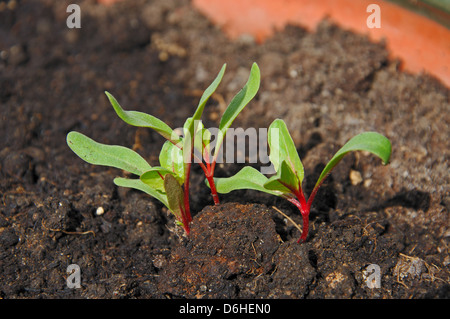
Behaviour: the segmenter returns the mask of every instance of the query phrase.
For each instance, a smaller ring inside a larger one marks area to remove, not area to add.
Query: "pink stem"
[[[211,194],[213,198],[214,203],[215,205],[219,205],[220,203],[217,191],[216,189],[214,180],[213,175],[212,173],[209,173],[206,177],[209,183],[211,190]]]
[[[199,163],[202,168],[204,172],[206,179],[207,179],[210,186],[211,192],[213,199],[215,205],[219,205],[220,203],[218,194],[216,189],[214,180],[213,175],[214,177],[215,163],[215,157],[213,162],[211,163],[210,164],[210,160],[208,152],[205,153],[205,157],[206,167],[203,163]]]
[[[288,197],[287,200],[296,206],[299,210],[302,216],[303,223],[302,232],[300,239],[299,238],[298,243],[307,241],[306,240],[306,238],[308,234],[309,226],[309,214],[310,212],[309,207],[306,202],[302,192],[300,191],[301,192],[296,192],[297,199],[292,197]]]
[[[301,185],[299,185],[299,191],[295,192],[294,193],[297,199],[291,198],[288,199],[290,202],[297,206],[301,213],[303,221],[303,227],[302,234],[297,243],[304,242],[305,243],[309,228],[309,219],[310,209],[313,201],[318,191],[324,180],[323,178],[320,183],[316,184],[309,197],[307,201],[306,200],[302,190]]]
[[[183,219],[183,224],[185,225],[185,229],[187,228],[186,232],[189,234],[189,224],[192,220],[191,214],[190,211],[189,190],[189,179],[190,175],[191,163],[188,163],[186,173],[184,187],[184,207],[185,207]]]
[[[188,211],[186,212],[180,205],[180,209],[182,212],[182,221],[186,235],[189,235],[190,233],[190,227],[189,225],[190,221],[187,221],[190,219],[190,212]],[[186,206],[186,202],[185,200],[185,204]],[[189,216],[189,219],[188,218]]]

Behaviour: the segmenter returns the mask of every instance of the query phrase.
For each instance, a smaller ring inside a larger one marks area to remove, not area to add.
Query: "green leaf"
[[[126,147],[114,145],[108,145],[99,143],[80,133],[76,132],[70,132],[67,136],[67,144],[78,156],[90,164],[108,166],[118,168],[137,175],[140,175],[151,168],[147,161],[134,151]]]
[[[288,164],[283,160],[281,164],[280,168],[276,175],[271,177],[264,185],[266,189],[279,191],[286,194],[292,193],[291,194],[295,195],[299,189],[299,181],[297,175],[295,175]]]
[[[212,135],[210,131],[208,129],[204,128],[203,128],[199,134],[201,134],[202,141],[203,153],[202,154],[205,159],[208,159],[209,158],[210,163],[211,161],[211,155],[212,157],[211,150],[211,139]]]
[[[265,192],[276,196],[282,195],[279,191],[272,191],[265,188],[264,185],[269,179],[260,172],[254,168],[249,166],[246,166],[233,176],[226,178],[214,178],[216,188],[219,193],[225,194],[235,190],[246,189],[250,189]]]
[[[210,156],[210,149],[211,137],[212,135],[210,131],[201,125],[198,129],[195,134],[194,143],[194,147],[197,151],[196,155],[197,154],[201,155],[205,160]]]
[[[166,174],[170,174],[174,176],[177,180],[177,181],[182,182],[183,180],[178,177],[171,171],[163,167],[153,167],[148,171],[144,173],[140,176],[140,180],[146,184],[154,189],[163,193],[165,193],[164,182],[164,177]]]
[[[260,84],[260,71],[258,65],[255,63],[253,63],[248,80],[244,87],[240,90],[232,100],[223,115],[220,122],[219,127],[220,130],[225,130],[229,128],[234,120],[237,116],[248,103],[253,99],[257,92],[259,88]]]
[[[243,109],[255,96],[259,88],[260,84],[260,71],[258,65],[255,63],[253,63],[248,80],[244,87],[236,94],[225,111],[221,119],[219,126],[219,131],[223,134],[219,134],[215,152],[217,153],[224,138],[228,129],[238,115]]]
[[[170,174],[166,174],[164,177],[164,185],[167,196],[169,209],[171,210],[180,222],[184,219],[182,217],[184,213],[184,194],[182,189],[180,185],[176,179]]]
[[[301,186],[304,176],[304,168],[298,154],[294,143],[290,135],[287,127],[284,121],[280,119],[275,119],[269,127],[268,138],[270,153],[269,157],[274,166],[276,171],[278,172],[283,161],[287,161],[286,162],[297,177]]]
[[[184,134],[182,150],[182,161],[181,163],[183,170],[182,176],[187,179],[190,175],[190,170],[193,153],[193,147],[195,134],[190,134],[190,128],[194,127],[190,124],[194,123],[193,118],[189,117],[185,122],[183,128]],[[196,126],[202,121],[196,121]]]
[[[389,162],[391,154],[391,142],[387,138],[380,134],[375,132],[366,132],[355,136],[348,141],[333,157],[328,163],[320,175],[315,187],[319,186],[330,172],[341,160],[345,155],[351,151],[366,151],[371,153],[381,158],[385,166]]]
[[[215,79],[204,92],[200,100],[197,108],[193,116],[193,120],[200,120],[205,106],[207,102],[212,95],[216,90],[222,79],[226,68],[226,64],[224,64]]]
[[[198,128],[196,127],[200,121],[206,104],[209,99],[216,90],[222,79],[226,68],[226,64],[224,64],[215,79],[208,87],[203,93],[198,104],[197,108],[192,117],[188,119],[184,125],[184,132],[186,138],[189,135],[191,141],[194,137],[194,133]]]
[[[142,112],[136,111],[125,111],[120,105],[117,101],[109,92],[104,91],[117,114],[122,120],[128,124],[139,127],[145,127],[153,129],[163,136],[165,138],[170,141],[174,143],[178,143],[180,141],[180,137],[165,123],[157,118],[151,115]]]
[[[169,206],[166,194],[161,192],[146,184],[142,181],[139,179],[131,179],[120,177],[114,178],[114,182],[117,186],[130,188],[142,191],[153,197],[157,199],[161,202],[168,208],[169,208]]]
[[[272,176],[272,177],[268,179],[268,181],[264,184],[264,188],[271,191],[277,191],[281,193],[282,194],[292,194],[292,191],[287,187],[281,183],[278,176]]]
[[[171,142],[167,140],[163,145],[163,146],[159,155],[159,161],[161,166],[175,174],[180,180],[183,180],[185,175],[184,172],[183,151]]]

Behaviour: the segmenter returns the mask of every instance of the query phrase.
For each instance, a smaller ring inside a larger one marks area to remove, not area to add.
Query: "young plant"
[[[161,201],[175,216],[178,224],[182,226],[188,235],[190,231],[189,225],[192,219],[190,211],[189,198],[189,180],[192,160],[196,155],[194,147],[204,154],[210,154],[211,135],[209,131],[202,126],[201,119],[206,103],[217,88],[223,77],[226,67],[225,63],[216,78],[204,92],[193,116],[186,120],[183,127],[183,136],[179,135],[165,123],[152,115],[136,111],[125,111],[110,93],[105,92],[117,115],[124,121],[132,126],[152,128],[167,140],[164,144],[159,155],[160,166],[153,167],[135,151],[121,146],[101,144],[78,132],[70,132],[67,136],[68,146],[81,158],[90,164],[115,167],[135,175],[139,178],[116,177],[113,182],[118,186],[138,189]],[[219,203],[217,192],[214,185],[213,175],[218,151],[228,128],[236,117],[255,95],[259,87],[260,76],[258,66],[254,63],[251,70],[249,80],[242,90],[235,96],[226,110],[220,122],[219,132],[212,161],[207,158],[197,159],[205,174],[207,180],[211,182],[211,191],[215,204]]]
[[[260,71],[257,64],[253,63],[248,80],[243,89],[234,96],[221,118],[218,129],[218,133],[215,139],[214,148],[214,153],[211,155],[211,132],[201,126],[197,132],[194,143],[197,150],[201,152],[201,157],[204,161],[200,165],[208,182],[215,205],[219,205],[219,199],[215,185],[214,178],[214,172],[218,157],[226,134],[231,125],[238,115],[251,100],[255,97],[260,85]]]
[[[320,187],[333,168],[337,165],[346,154],[352,151],[367,151],[381,158],[385,165],[389,162],[391,151],[391,142],[385,137],[375,132],[366,132],[355,136],[348,141],[332,158],[325,167],[319,177],[308,199],[305,196],[302,187],[302,183],[304,176],[304,168],[298,154],[294,143],[283,120],[277,119],[269,126],[268,139],[270,150],[269,159],[274,166],[276,173],[273,177],[268,178],[257,170],[251,167],[245,167],[232,177],[226,178],[215,178],[215,184],[216,188],[219,193],[226,193],[240,189],[252,189],[283,197],[296,206],[299,210],[302,216],[303,222],[303,227],[301,236],[298,242],[303,242],[307,239],[309,224],[309,216],[312,203]]]

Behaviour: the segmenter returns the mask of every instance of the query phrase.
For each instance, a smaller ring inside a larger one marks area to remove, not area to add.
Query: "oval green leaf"
[[[384,165],[388,164],[390,159],[392,149],[391,142],[384,136],[378,133],[374,132],[365,132],[351,138],[333,157],[328,163],[320,175],[315,187],[320,186],[323,181],[330,172],[341,160],[346,154],[352,151],[366,151],[371,153],[377,156],[382,160]]]
[[[298,178],[301,187],[304,176],[304,168],[298,154],[297,150],[284,121],[280,119],[275,119],[269,127],[268,140],[270,151],[269,157],[274,166],[277,173],[280,169],[282,162],[285,161]]]
[[[165,193],[164,182],[164,176],[167,174],[175,175],[174,176],[181,184],[183,180],[178,177],[171,171],[163,167],[153,167],[148,171],[144,173],[140,176],[140,180],[154,189],[159,191],[163,193]]]
[[[208,87],[204,92],[202,95],[196,110],[193,116],[193,120],[200,120],[205,106],[207,102],[212,95],[216,90],[222,79],[225,72],[226,66],[226,64],[224,64],[215,79]]]
[[[225,194],[235,190],[250,189],[265,192],[276,196],[282,195],[281,192],[276,191],[272,191],[265,188],[264,185],[269,179],[260,172],[254,168],[249,166],[246,166],[233,176],[226,178],[214,178],[216,189],[219,193]],[[206,182],[209,187],[207,180]]]
[[[155,198],[161,202],[170,210],[166,194],[157,190],[151,186],[144,183],[144,182],[139,179],[130,179],[128,178],[118,177],[114,179],[114,182],[117,186],[130,188],[142,191]]]
[[[194,137],[194,133],[198,128],[196,127],[201,119],[205,106],[207,102],[212,95],[216,90],[222,79],[226,68],[226,64],[224,64],[215,79],[208,87],[203,93],[198,104],[197,108],[192,117],[188,119],[184,125],[184,131],[185,137],[190,136],[191,141]]]
[[[70,132],[67,136],[67,144],[79,157],[90,164],[114,167],[121,169],[134,174],[139,175],[151,169],[150,164],[136,152],[126,147],[114,145],[108,145],[99,143],[79,132]]]
[[[117,101],[109,92],[104,91],[117,114],[122,120],[128,124],[139,127],[145,127],[153,129],[163,136],[165,138],[170,141],[174,143],[178,143],[180,141],[180,137],[165,123],[157,118],[151,115],[142,112],[136,111],[125,111],[120,105]]]
[[[197,131],[195,135],[194,144],[195,154],[196,156],[204,159],[205,161],[209,159],[209,163],[210,161],[211,163],[210,154],[211,132],[207,129],[202,126]]]
[[[166,174],[164,177],[164,187],[166,192],[168,203],[168,207],[181,223],[183,219],[182,217],[184,213],[184,194],[182,188],[176,179],[170,174]]]
[[[220,146],[222,143],[225,136],[227,130],[231,125],[235,119],[238,115],[250,101],[254,98],[258,91],[260,86],[260,71],[258,65],[255,63],[253,63],[248,80],[244,87],[237,93],[228,106],[224,113],[222,117],[219,126],[219,130],[223,133],[219,135],[217,145],[215,153],[219,151]]]
[[[288,164],[283,160],[281,164],[280,168],[276,175],[271,177],[264,185],[265,188],[271,190],[279,191],[285,194],[291,194],[296,195],[300,187],[298,177],[293,172]]]
[[[167,140],[163,145],[163,146],[159,155],[159,161],[161,166],[170,171],[174,174],[181,180],[183,180],[185,175],[184,173],[183,154],[183,150],[182,150],[171,142]]]

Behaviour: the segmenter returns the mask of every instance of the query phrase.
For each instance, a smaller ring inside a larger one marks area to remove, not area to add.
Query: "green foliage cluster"
[[[224,178],[214,178],[215,165],[227,131],[238,115],[255,96],[260,86],[260,70],[255,62],[251,69],[247,83],[232,99],[221,118],[213,152],[211,154],[211,132],[202,125],[201,119],[208,100],[216,90],[222,79],[226,68],[225,63],[217,76],[203,94],[192,117],[187,118],[183,126],[183,136],[179,135],[165,123],[152,115],[136,111],[125,111],[110,93],[105,92],[116,113],[122,120],[131,125],[153,129],[166,139],[159,155],[159,166],[152,167],[144,158],[134,151],[126,147],[99,143],[78,132],[70,132],[67,136],[67,144],[78,156],[90,164],[114,167],[133,174],[135,178],[116,177],[113,182],[118,186],[132,188],[142,191],[159,200],[173,213],[178,223],[189,235],[191,218],[189,200],[189,178],[193,158],[201,166],[215,204],[220,204],[218,193],[226,193],[242,189],[252,189],[283,197],[298,207],[303,219],[303,229],[300,241],[305,241],[308,233],[309,216],[311,205],[318,190],[327,176],[346,154],[352,151],[367,151],[381,158],[384,164],[388,164],[391,153],[391,143],[387,138],[377,132],[366,132],[353,137],[335,154],[325,167],[308,199],[304,195],[302,187],[304,176],[304,168],[285,122],[280,119],[273,121],[269,128],[268,139],[270,150],[269,158],[277,173],[269,178],[250,166],[245,167],[232,177]],[[202,154],[200,158],[195,154]]]

